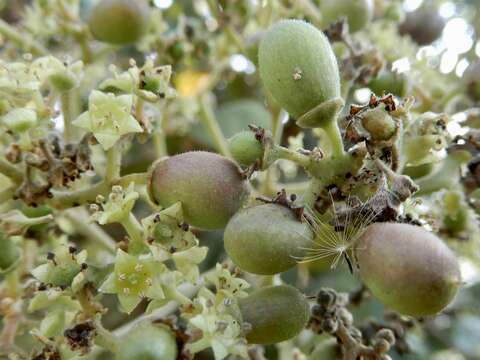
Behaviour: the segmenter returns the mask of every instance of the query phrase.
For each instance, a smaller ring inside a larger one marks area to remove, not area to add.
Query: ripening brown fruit
[[[287,340],[297,335],[307,324],[310,314],[308,301],[304,295],[294,287],[285,285],[265,287],[255,291],[247,297],[239,300],[239,305],[244,325],[249,324],[246,333],[247,341],[251,344],[271,344]]]
[[[435,235],[420,227],[406,224],[392,223],[376,223],[369,226],[358,240],[356,246],[356,255],[362,279],[375,297],[388,307],[402,314],[413,316],[424,316],[436,314],[448,305],[455,295],[461,283],[461,277],[458,262],[453,252]]]
[[[152,201],[164,207],[170,206],[177,202],[181,201],[186,223],[204,229],[219,229],[224,228],[228,221],[240,208],[248,196],[249,192],[248,186],[236,164],[230,160],[217,154],[202,151],[188,152],[159,160],[153,164],[149,172],[148,192]]]
[[[88,24],[91,32],[96,39],[103,42],[119,45],[131,44],[139,40],[145,33],[147,29],[149,21],[149,7],[147,1],[143,0],[100,0],[96,6],[92,9],[88,20]]]
[[[248,208],[235,215],[230,221],[225,229],[224,238],[225,250],[234,263],[243,270],[254,274],[271,275],[286,271],[297,264],[295,258],[304,255],[302,248],[312,247],[312,232],[307,224],[298,220],[293,212],[286,207],[276,204],[266,204]]]

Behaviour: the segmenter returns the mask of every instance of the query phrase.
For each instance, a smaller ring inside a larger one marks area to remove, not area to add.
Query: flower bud
[[[20,133],[24,132],[28,130],[37,124],[37,115],[35,111],[30,109],[24,108],[18,108],[12,110],[8,113],[2,117],[2,121],[8,129],[16,133]]]

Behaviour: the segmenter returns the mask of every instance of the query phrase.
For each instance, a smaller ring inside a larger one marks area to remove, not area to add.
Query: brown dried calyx
[[[91,134],[86,134],[78,144],[67,144],[63,147],[59,138],[55,136],[48,139],[41,139],[35,142],[32,150],[23,156],[26,167],[24,181],[16,191],[15,197],[22,200],[29,206],[36,206],[41,203],[46,199],[51,197],[50,189],[57,187],[66,187],[71,182],[79,178],[81,174],[89,170],[92,170],[90,145]],[[36,176],[34,169],[40,171],[41,176]]]
[[[296,205],[295,202],[297,198],[297,194],[292,194],[288,196],[284,188],[278,192],[274,198],[269,198],[261,196],[255,199],[266,203],[271,204],[275,204],[283,206],[288,208],[294,213],[298,220],[302,221],[305,220],[305,216],[306,216],[304,207]]]
[[[337,231],[344,229],[352,220],[357,218],[368,219],[368,223],[376,222],[403,221],[399,212],[399,206],[419,189],[409,176],[396,174],[381,161],[377,159],[375,163],[379,169],[384,174],[381,180],[382,182],[376,193],[370,199],[363,203],[357,197],[350,197],[346,203],[345,208],[336,211],[334,218],[331,223],[335,225]],[[390,182],[390,187],[388,186],[387,177]]]
[[[386,360],[391,358],[387,354],[396,341],[395,334],[391,329],[385,328],[381,328],[376,332],[367,345],[365,340],[361,331],[353,325],[353,316],[347,309],[349,302],[349,298],[347,294],[339,293],[332,289],[326,288],[321,288],[316,297],[316,303],[312,308],[309,326],[315,333],[328,333],[337,338],[337,342],[341,347],[342,355],[342,359],[346,360],[369,359],[379,359]]]
[[[385,66],[385,61],[378,50],[370,46],[366,47],[352,39],[349,33],[348,24],[345,18],[332,23],[324,32],[328,39],[332,42],[343,42],[349,51],[349,56],[339,60],[340,71],[344,78],[357,84],[364,85],[368,84],[370,80],[376,77],[382,71]]]
[[[64,335],[70,348],[74,351],[80,351],[81,354],[87,354],[93,344],[93,339],[96,334],[96,329],[94,324],[91,320],[83,323],[78,324],[71,328],[65,330]]]

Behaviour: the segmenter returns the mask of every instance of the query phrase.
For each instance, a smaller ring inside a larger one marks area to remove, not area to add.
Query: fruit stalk
[[[216,119],[208,99],[208,95],[201,95],[199,98],[199,103],[200,109],[199,116],[202,123],[205,127],[212,138],[218,151],[223,155],[231,159],[231,156],[227,141],[221,130],[219,125]]]

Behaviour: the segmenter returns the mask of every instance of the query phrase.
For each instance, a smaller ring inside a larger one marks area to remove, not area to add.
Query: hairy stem
[[[138,220],[136,218],[132,213],[129,213],[129,216],[125,218],[122,222],[122,223],[132,242],[138,244],[143,243],[142,227]]]
[[[70,207],[74,207],[86,204],[94,201],[98,195],[107,196],[113,185],[119,185],[126,188],[132,182],[139,186],[145,185],[147,181],[147,173],[136,173],[127,175],[120,178],[113,178],[110,182],[104,181],[99,182],[93,185],[91,185],[85,188],[73,191],[60,191],[53,189],[51,191],[53,197],[48,204],[58,209],[65,209]]]
[[[120,176],[121,161],[122,155],[122,151],[120,145],[117,143],[107,151],[106,155],[107,161],[106,168],[105,181],[110,182]]]
[[[206,95],[202,95],[199,99],[200,112],[199,115],[201,121],[203,125],[206,129],[214,142],[217,149],[221,154],[229,158],[232,158],[229,149],[228,144],[224,136],[216,119],[210,104],[209,103]]]
[[[66,91],[61,93],[60,97],[61,107],[63,118],[64,127],[63,131],[64,141],[65,143],[69,143],[73,141],[75,132],[72,125],[74,115],[73,110],[72,104],[74,92],[72,91]]]
[[[332,147],[332,157],[344,157],[345,153],[342,137],[338,125],[336,121],[332,121],[326,125],[322,128],[324,130],[328,137]]]

